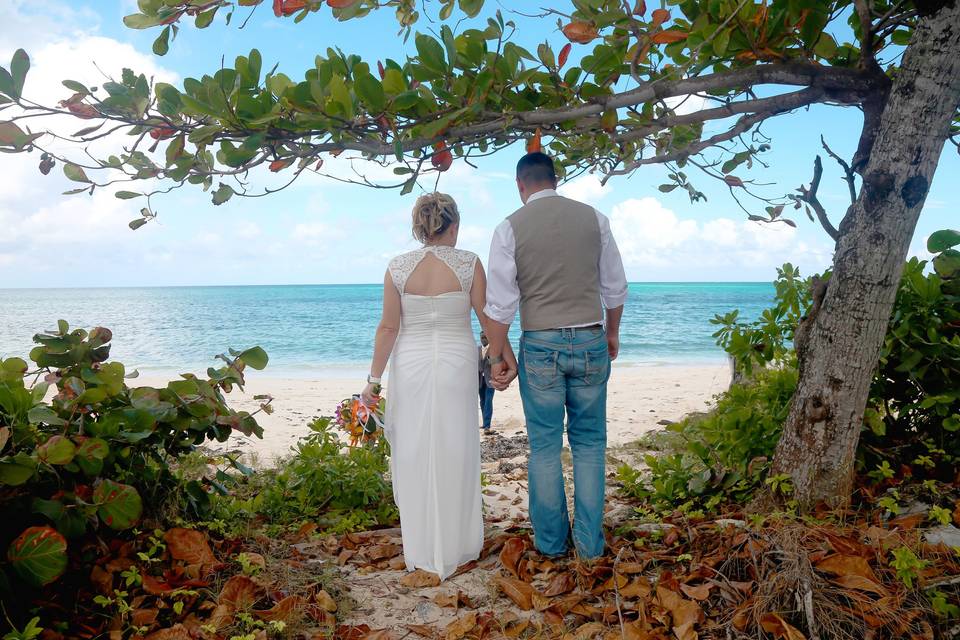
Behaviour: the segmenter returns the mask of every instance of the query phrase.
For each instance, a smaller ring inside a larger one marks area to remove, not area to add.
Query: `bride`
[[[472,307],[483,329],[488,319],[484,315],[486,280],[483,268],[476,254],[456,248],[460,217],[455,201],[447,194],[433,193],[419,197],[412,212],[413,234],[425,246],[392,259],[384,279],[383,314],[377,331],[370,377],[361,399],[370,406],[377,401],[375,392],[388,361],[392,357],[384,432],[391,447],[391,470],[395,502],[399,508],[405,561],[408,570],[421,569],[448,578],[459,566],[478,557],[483,545],[478,404],[478,355],[469,313]],[[503,355],[509,369],[516,370],[516,361],[510,349]]]

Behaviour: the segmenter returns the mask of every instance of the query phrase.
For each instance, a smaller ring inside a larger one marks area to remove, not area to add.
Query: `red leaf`
[[[435,152],[431,159],[431,163],[438,171],[443,172],[447,171],[451,167],[453,160],[452,155],[445,143],[441,142],[434,145]]]
[[[633,14],[636,15],[641,16],[645,13],[646,9],[646,5],[644,0],[637,0],[633,10]]]
[[[539,127],[538,127],[535,132],[533,137],[527,141],[526,148],[527,153],[534,153],[541,152],[541,131]]]
[[[346,8],[356,3],[357,0],[327,0],[327,4],[332,8],[338,9],[341,8]]]
[[[272,172],[278,172],[284,169],[289,166],[293,163],[293,159],[277,159],[279,160],[272,161],[269,165],[269,170]]]
[[[598,32],[595,26],[590,23],[581,21],[576,21],[568,24],[562,28],[564,35],[572,42],[582,44],[586,44],[598,37]]]
[[[565,65],[567,61],[572,48],[572,43],[567,43],[561,50],[558,57],[558,69],[562,69]]]
[[[383,63],[379,60],[377,64],[378,66],[378,70],[381,80],[384,79],[385,75],[385,69]]]
[[[669,30],[667,31],[662,31],[657,33],[652,36],[651,41],[655,44],[669,44],[681,41],[687,38],[689,34],[674,30]]]
[[[726,184],[731,187],[743,187],[744,185],[743,181],[739,178],[735,176],[731,175],[726,175],[723,179]]]
[[[651,15],[653,28],[656,27],[666,22],[670,17],[670,13],[668,10],[660,8],[653,11]]]

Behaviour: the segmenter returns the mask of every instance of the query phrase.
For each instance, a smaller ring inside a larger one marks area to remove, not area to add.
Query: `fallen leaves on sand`
[[[763,629],[769,633],[773,634],[777,640],[806,640],[806,636],[801,632],[782,619],[778,614],[768,613],[762,617],[760,623]]]
[[[400,583],[404,586],[411,588],[421,588],[434,587],[440,585],[440,580],[439,575],[419,569],[418,569],[400,578]]]
[[[495,578],[495,584],[501,592],[514,602],[521,610],[528,611],[533,608],[533,601],[534,589],[530,584],[516,578],[502,577]]]

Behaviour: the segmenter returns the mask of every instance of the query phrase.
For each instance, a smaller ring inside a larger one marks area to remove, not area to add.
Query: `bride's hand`
[[[374,407],[379,403],[380,397],[375,392],[377,385],[372,383],[368,383],[360,395],[361,400],[363,404],[369,407]]]

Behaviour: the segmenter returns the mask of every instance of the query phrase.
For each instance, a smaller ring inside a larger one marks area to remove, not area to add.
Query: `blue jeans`
[[[603,554],[604,542],[602,523],[604,512],[606,436],[606,406],[607,384],[611,369],[605,331],[598,327],[588,328],[523,332],[520,345],[519,380],[530,446],[528,472],[530,516],[534,531],[535,545],[540,552],[548,555],[563,554],[568,551],[571,534],[561,462],[565,413],[567,420],[567,437],[572,451],[575,495],[572,540],[581,558],[592,558]]]
[[[482,427],[486,429],[491,427],[493,408],[493,397],[496,390],[492,387],[487,385],[481,377],[479,389],[479,397],[482,416]]]

